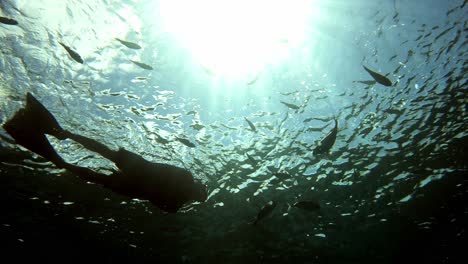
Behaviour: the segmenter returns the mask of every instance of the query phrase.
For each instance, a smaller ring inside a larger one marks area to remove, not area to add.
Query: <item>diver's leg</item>
[[[117,151],[112,150],[103,144],[93,139],[83,136],[67,131],[63,130],[65,131],[61,134],[66,138],[68,138],[73,140],[79,143],[89,150],[98,153],[104,157],[114,162],[115,163],[118,158],[117,155]]]
[[[106,187],[112,187],[117,179],[111,176],[119,174],[114,172],[114,175],[110,176],[93,171],[87,168],[81,167],[67,163],[55,150],[48,140],[45,134],[49,134],[59,139],[64,139],[69,137],[77,141],[108,158],[114,158],[114,152],[98,142],[86,138],[69,132],[61,128],[51,113],[38,101],[31,95],[31,94],[27,93],[27,105],[21,109],[9,120],[2,126],[6,131],[15,141],[18,144],[43,157],[58,167],[65,169],[75,174],[84,180],[103,185]]]
[[[61,140],[69,138],[81,144],[86,148],[100,154],[104,157],[113,161],[116,162],[117,158],[116,152],[95,140],[64,130],[59,124],[51,112],[49,112],[47,108],[40,103],[31,93],[27,93],[26,100],[26,105],[17,115],[15,125],[19,127],[18,123],[21,123],[21,130],[28,131],[32,131],[33,134],[49,134]],[[33,151],[37,153],[34,149]]]
[[[119,150],[115,151],[109,148],[103,144],[93,139],[88,138],[84,136],[78,135],[65,130],[64,129],[63,136],[73,140],[81,144],[87,149],[97,153],[110,160],[125,174],[131,175],[132,174],[139,170],[145,170],[149,163],[150,163],[140,156],[134,153],[121,148]]]
[[[78,176],[83,180],[94,183],[103,185],[105,187],[111,187],[113,179],[113,175],[107,175],[93,171],[93,170],[83,167],[78,166],[64,162],[66,163],[62,164],[62,168],[63,168],[72,173]]]

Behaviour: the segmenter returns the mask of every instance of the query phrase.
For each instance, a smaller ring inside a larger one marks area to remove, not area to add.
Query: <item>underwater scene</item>
[[[468,208],[467,168],[468,125],[467,66],[468,0],[302,0],[292,1],[162,0],[0,0],[0,235],[2,259],[17,263],[242,263],[466,263]]]

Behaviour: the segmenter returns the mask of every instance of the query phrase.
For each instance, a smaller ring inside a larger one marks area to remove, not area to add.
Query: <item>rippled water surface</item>
[[[292,260],[298,263],[393,263],[404,260],[419,263],[462,263],[463,257],[462,245],[467,242],[467,158],[467,2],[462,0],[297,1],[280,8],[266,1],[233,3],[201,1],[195,5],[180,1],[168,8],[168,1],[118,1],[0,0],[0,17],[15,19],[18,25],[0,23],[0,123],[5,123],[25,102],[25,94],[30,91],[54,114],[63,127],[100,141],[113,148],[124,147],[151,160],[186,168],[208,185],[209,199],[204,203],[189,204],[175,214],[166,214],[146,201],[128,199],[96,185],[85,182],[15,144],[4,130],[0,130],[0,236],[5,254],[18,260],[39,259],[43,262],[86,261],[114,262],[231,263],[277,263]],[[102,171],[113,167],[111,163],[71,141],[60,142],[50,138],[53,145],[68,162]],[[314,153],[319,141],[332,130],[335,118],[338,123],[337,138],[329,153]],[[269,216],[254,226],[250,223],[270,199],[278,203]],[[385,75],[393,86],[384,86],[376,81],[362,66]],[[291,205],[309,199],[320,204],[320,209],[309,211]],[[74,60],[58,42],[66,44],[82,56],[83,64]],[[136,42],[142,49],[129,49],[114,38]],[[231,20],[223,25],[228,13]],[[304,6],[291,8],[299,2]]]

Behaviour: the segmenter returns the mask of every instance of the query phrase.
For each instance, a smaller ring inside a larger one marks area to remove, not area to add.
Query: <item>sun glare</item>
[[[161,1],[160,9],[163,19],[165,29],[173,34],[184,46],[190,50],[193,56],[202,67],[214,73],[231,77],[239,77],[258,73],[266,64],[275,63],[287,57],[290,50],[301,43],[304,39],[308,16],[311,16],[311,1],[299,0],[290,1],[242,0],[234,1],[212,0],[186,1],[182,0]]]

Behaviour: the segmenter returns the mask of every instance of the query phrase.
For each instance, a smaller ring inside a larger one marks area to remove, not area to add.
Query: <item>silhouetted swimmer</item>
[[[175,166],[159,163],[153,163],[134,153],[121,148],[116,151],[94,140],[63,129],[58,123],[52,114],[34,97],[28,92],[26,106],[18,111],[13,117],[3,125],[4,129],[15,139],[16,143],[40,155],[53,163],[59,168],[63,168],[77,175],[84,180],[99,184],[117,193],[133,198],[151,201],[154,205],[167,212],[176,212],[186,203],[192,201],[204,202],[207,198],[207,191],[205,185],[194,180],[192,175],[189,171]],[[79,143],[89,150],[96,152],[115,163],[119,170],[114,172],[110,175],[101,174],[84,167],[80,167],[66,162],[58,154],[49,142],[45,134],[53,136],[60,140],[71,139]]]

